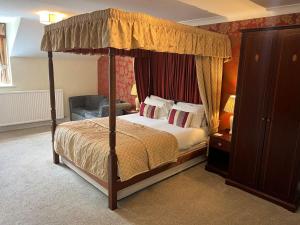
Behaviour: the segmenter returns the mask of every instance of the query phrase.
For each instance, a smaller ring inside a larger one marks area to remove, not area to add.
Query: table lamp
[[[136,96],[135,101],[136,109],[138,112],[139,108],[139,104],[140,106],[139,101],[137,95],[137,91],[136,84],[133,84],[131,91],[131,95],[134,96]]]
[[[225,106],[224,111],[233,114],[230,117],[230,132],[228,133],[232,134],[232,130],[233,118],[234,109],[235,101],[235,97],[237,96],[233,95],[229,95],[231,96],[227,99],[229,100],[227,101]]]

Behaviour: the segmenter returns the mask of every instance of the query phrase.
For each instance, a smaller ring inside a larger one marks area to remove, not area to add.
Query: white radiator
[[[0,93],[0,126],[5,126],[36,122],[51,120],[50,103],[50,95],[49,90],[36,90],[34,91],[21,91],[5,93]],[[61,119],[64,118],[63,97],[63,91],[60,89],[55,90],[56,104],[56,111],[57,119]]]

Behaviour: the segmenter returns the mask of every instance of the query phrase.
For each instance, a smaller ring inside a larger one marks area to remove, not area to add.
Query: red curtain
[[[136,84],[138,96],[140,102],[143,102],[148,95],[149,95],[150,79],[150,57],[136,57],[134,60],[134,68]]]
[[[195,60],[193,55],[185,55],[166,53],[161,53],[153,52],[147,56],[149,57],[139,58],[135,58],[135,73],[138,93],[140,101],[144,101],[147,96],[153,94],[168,99],[193,103],[197,104],[201,103],[197,80]]]
[[[193,55],[186,55],[171,53],[163,53],[147,51],[147,50],[136,49],[128,51],[115,49],[115,54],[120,55],[135,57],[134,66],[138,97],[141,103],[148,96],[152,94],[163,98],[193,103],[197,104],[201,103],[197,80],[195,60]],[[96,53],[108,54],[108,49],[101,49]]]

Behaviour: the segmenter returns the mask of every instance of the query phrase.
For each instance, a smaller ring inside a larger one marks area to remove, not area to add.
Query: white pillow
[[[162,102],[166,104],[168,110],[169,112],[174,104],[174,102],[175,101],[166,99],[153,95],[152,95],[151,94],[150,99],[154,99]]]
[[[167,104],[159,100],[155,99],[151,99],[148,97],[146,97],[146,99],[144,101],[145,104],[151,105],[159,107],[159,111],[158,118],[161,119],[167,119],[169,111],[167,106],[165,105]]]
[[[201,108],[205,109],[204,108],[202,104],[197,104],[182,102],[177,102],[176,104],[181,107],[187,107],[191,109],[203,109]]]
[[[175,109],[193,113],[192,121],[191,122],[190,127],[196,128],[200,128],[203,126],[205,126],[205,113],[203,105],[199,104],[186,103],[182,102],[179,102],[172,107]]]

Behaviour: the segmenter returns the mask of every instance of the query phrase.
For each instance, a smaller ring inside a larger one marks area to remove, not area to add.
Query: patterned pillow
[[[180,127],[186,128],[190,127],[191,122],[192,118],[192,113],[190,112],[181,111],[176,109],[172,109],[170,112],[168,119],[168,123],[171,124],[173,124]]]
[[[157,119],[158,117],[159,107],[147,104],[146,105],[143,101],[140,106],[140,116],[149,117],[147,118]]]

